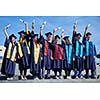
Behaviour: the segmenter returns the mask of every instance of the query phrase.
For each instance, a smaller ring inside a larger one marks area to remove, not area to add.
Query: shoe
[[[71,79],[71,77],[69,76],[67,76],[67,79]]]
[[[39,80],[39,78],[37,77],[34,79]]]
[[[59,76],[59,79],[63,79],[63,77],[61,76]]]
[[[60,78],[56,76],[56,79],[58,79]]]
[[[27,77],[25,75],[24,80],[27,80]]]
[[[10,80],[13,80],[13,77],[11,77]]]
[[[91,76],[91,79],[96,79],[96,76]]]
[[[10,80],[10,78],[7,78],[7,80]]]
[[[21,80],[24,80],[24,78],[21,74],[20,78],[21,76]]]
[[[6,79],[8,80],[13,80],[13,77],[9,78]]]
[[[70,77],[73,79],[75,79],[77,77],[74,75]]]
[[[85,79],[89,79],[89,76],[87,75],[86,74]]]

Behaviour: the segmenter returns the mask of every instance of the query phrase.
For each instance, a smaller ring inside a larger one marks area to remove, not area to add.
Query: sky
[[[69,35],[71,40],[72,36],[73,28],[73,23],[77,21],[77,32],[80,32],[82,35],[82,37],[84,33],[84,29],[86,25],[91,24],[88,30],[88,31],[92,33],[92,35],[91,40],[95,43],[97,51],[98,54],[100,51],[100,38],[99,34],[100,28],[100,17],[98,16],[0,16],[0,45],[3,45],[5,40],[5,36],[3,32],[4,25],[5,26],[9,24],[11,24],[11,26],[7,31],[9,35],[13,33],[17,36],[17,40],[19,38],[18,31],[25,30],[25,28],[24,24],[23,24],[19,21],[19,17],[20,18],[28,22],[29,24],[29,31],[31,31],[31,25],[32,21],[35,21],[35,33],[39,33],[40,29],[38,28],[40,28],[40,24],[44,22],[45,20],[47,23],[43,31],[43,34],[45,34],[45,33],[50,31],[52,32],[55,27],[59,26],[63,29],[65,30],[65,35]],[[61,30],[60,30],[55,34],[61,35]]]

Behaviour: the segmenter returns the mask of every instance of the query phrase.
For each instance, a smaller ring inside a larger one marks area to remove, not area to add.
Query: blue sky
[[[55,27],[60,26],[65,30],[65,34],[70,36],[70,38],[72,37],[73,25],[73,24],[77,19],[77,32],[80,32],[83,36],[84,32],[84,28],[87,24],[91,24],[90,28],[87,30],[89,31],[93,34],[91,40],[92,38],[92,41],[96,44],[97,52],[97,53],[100,52],[100,40],[99,36],[100,32],[100,17],[98,16],[0,16],[0,45],[4,45],[3,44],[5,40],[5,36],[3,32],[3,27],[8,24],[11,24],[11,26],[8,30],[8,34],[14,33],[17,37],[19,37],[18,32],[19,31],[23,30],[24,28],[25,30],[25,26],[19,21],[19,18],[21,18],[28,22],[29,24],[29,29],[31,32],[31,23],[34,19],[35,21],[35,33],[39,33],[39,29],[40,25],[43,21],[46,21],[47,23],[43,31],[43,33],[50,31],[52,31]],[[55,34],[61,34],[61,30],[60,30]]]

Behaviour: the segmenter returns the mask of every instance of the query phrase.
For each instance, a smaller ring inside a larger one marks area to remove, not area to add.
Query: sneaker
[[[60,78],[56,76],[56,79],[58,79]]]
[[[7,78],[7,80],[10,80],[8,81],[13,80],[13,78],[12,76],[11,78]]]
[[[27,77],[25,75],[24,80],[27,80]]]
[[[67,76],[67,79],[71,79],[71,77],[69,76]]]
[[[21,74],[20,78],[21,76],[21,80],[24,80],[24,78]]]
[[[91,79],[96,79],[96,76],[91,76]]]
[[[10,78],[7,78],[7,80],[10,80]]]
[[[63,77],[61,76],[59,76],[59,79],[63,79]]]
[[[74,79],[77,77],[74,75],[72,75],[71,78]]]
[[[39,80],[39,78],[37,77],[34,79]]]

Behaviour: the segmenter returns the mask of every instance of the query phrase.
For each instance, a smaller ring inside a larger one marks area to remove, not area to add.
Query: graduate
[[[17,52],[16,43],[16,36],[13,34],[12,33],[9,37],[7,31],[8,27],[6,26],[3,31],[5,32],[3,33],[7,36],[6,37],[5,45],[4,45],[6,49],[5,52],[3,61],[1,69],[1,73],[7,76],[7,80],[13,80],[13,77],[15,73],[16,63],[16,56]]]
[[[20,37],[19,40],[17,44],[18,56],[18,60],[20,73],[21,79],[26,79],[24,80],[28,79],[26,77],[27,73],[27,69],[29,69],[29,58],[30,52],[28,43],[29,41],[29,34],[30,36],[28,29],[28,23],[24,21],[23,23],[24,23],[26,28],[26,32],[23,31],[25,30],[23,30],[17,33],[21,36]]]
[[[52,56],[52,52],[51,41],[50,43],[52,33],[51,32],[45,33],[46,37],[46,38],[45,40],[42,34],[43,27],[41,25],[40,30],[40,42],[42,45],[43,59],[43,66],[42,70],[43,68],[42,74],[42,78],[44,78],[50,79],[51,63]],[[46,71],[47,69],[47,74],[45,78],[45,69]]]
[[[74,76],[73,74],[72,78],[77,78],[75,77],[82,78],[83,74],[82,76],[83,66],[83,62],[81,58],[83,57],[83,46],[81,42],[80,43],[81,34],[79,33],[77,33],[75,37],[75,43],[73,43],[73,64]]]
[[[95,61],[96,57],[96,49],[95,44],[91,41],[91,37],[92,33],[88,32],[87,33],[88,26],[86,26],[83,39],[84,49],[84,63],[85,61],[84,66],[86,73],[85,78],[88,79],[89,77],[89,70],[91,70],[91,78],[95,79],[96,77],[96,65]]]
[[[41,51],[40,43],[38,38],[38,34],[33,34],[35,35],[31,35],[31,39],[30,50],[31,55],[30,56],[30,73],[33,74],[33,78],[36,79],[41,79],[42,78],[41,73],[42,75],[41,70],[41,54],[40,49]]]
[[[62,79],[63,77],[62,76],[63,62],[63,46],[60,44],[59,43],[60,38],[57,34],[55,37],[55,39],[52,43],[53,49],[53,54],[52,52],[54,62],[53,69],[55,74],[55,78],[58,79]],[[59,76],[58,77],[57,72],[59,72]]]
[[[70,78],[70,76],[72,68],[72,64],[73,52],[73,46],[70,41],[69,38],[69,36],[65,36],[64,38],[64,30],[62,33],[62,43],[64,50],[65,55],[64,58],[64,63],[63,61],[64,65],[63,63],[65,72],[66,75],[65,78]]]

